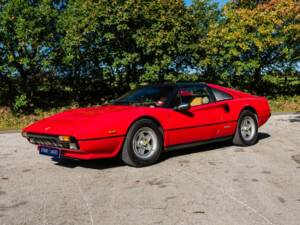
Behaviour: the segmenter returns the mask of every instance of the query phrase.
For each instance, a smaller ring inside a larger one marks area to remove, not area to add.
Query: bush
[[[16,96],[14,103],[13,108],[14,113],[21,113],[25,110],[24,109],[28,107],[28,104],[29,102],[25,94],[21,94],[23,95]]]

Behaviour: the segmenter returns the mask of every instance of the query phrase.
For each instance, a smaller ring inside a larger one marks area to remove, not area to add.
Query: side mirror
[[[187,111],[190,107],[191,106],[187,103],[183,103],[185,104],[180,104],[179,106],[175,106],[174,109],[174,110],[179,111]]]

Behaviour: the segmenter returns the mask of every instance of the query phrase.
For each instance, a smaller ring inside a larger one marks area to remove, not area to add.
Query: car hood
[[[89,139],[105,137],[115,135],[124,135],[124,131],[114,132],[109,131],[116,129],[116,121],[123,117],[136,108],[137,107],[131,106],[107,105],[104,106],[85,108],[74,109],[62,112],[49,117],[39,121],[25,128],[24,131],[31,133],[35,133],[53,135],[68,135],[73,136],[78,139]]]

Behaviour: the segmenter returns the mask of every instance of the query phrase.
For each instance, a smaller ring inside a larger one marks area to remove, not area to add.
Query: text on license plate
[[[39,147],[39,153],[43,155],[46,155],[54,157],[59,157],[60,155],[60,150],[58,149],[46,147]]]

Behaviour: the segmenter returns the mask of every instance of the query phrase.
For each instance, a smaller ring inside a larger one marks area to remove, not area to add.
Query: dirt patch
[[[155,178],[156,179],[151,180],[147,182],[149,185],[153,186],[158,185],[156,186],[163,185],[163,181],[159,180]]]
[[[234,151],[235,152],[245,152],[245,150],[241,148],[239,148]]]
[[[0,158],[9,158],[9,156],[13,155],[9,153],[2,153],[1,155],[0,153]]]
[[[176,196],[168,196],[170,197],[166,197],[165,201],[168,201],[176,198]]]
[[[23,201],[15,204],[9,205],[11,206],[0,205],[0,211],[4,211],[9,209],[13,209],[21,206],[27,204],[27,201]]]
[[[277,197],[277,198],[281,203],[285,203],[287,201],[282,197]]]
[[[154,179],[149,181],[146,183],[152,186],[158,186],[158,188],[163,188],[167,187],[166,183],[165,185],[163,181],[156,178]]]
[[[292,161],[293,159],[296,163],[300,164],[300,154],[296,154],[298,155],[293,155],[292,157]]]
[[[271,174],[271,171],[265,170],[263,170],[262,173],[265,174]]]
[[[195,211],[191,213],[195,214],[204,214],[206,212],[202,211]]]
[[[190,161],[188,160],[180,160],[177,162],[182,163],[190,163]]]

